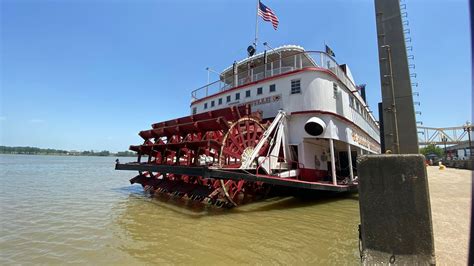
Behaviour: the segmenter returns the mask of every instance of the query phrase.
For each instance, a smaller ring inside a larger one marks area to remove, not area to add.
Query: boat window
[[[239,100],[240,98],[240,93],[236,93],[235,96],[235,100]]]
[[[251,96],[251,92],[252,91],[248,90],[246,92],[246,97],[250,97]]]
[[[354,97],[353,96],[349,94],[349,106],[353,108],[354,106]]]
[[[360,112],[360,105],[358,101],[356,103],[356,108],[357,112]]]
[[[336,83],[333,83],[333,96],[336,100],[337,99],[338,93],[338,88]]]
[[[298,80],[291,80],[291,94],[294,94],[301,93],[300,79],[296,79]]]
[[[208,105],[207,103],[204,103],[204,109],[207,109]]]
[[[258,88],[257,89],[257,95],[259,95],[263,93],[263,89],[264,88],[260,87]]]
[[[194,116],[197,112],[197,107],[193,107],[192,112],[192,113]]]
[[[276,85],[275,84],[271,84],[269,87],[269,92],[275,92],[276,90]]]
[[[218,104],[221,105],[223,101],[222,98],[219,98],[218,100]]]
[[[214,107],[215,105],[215,101],[213,101],[215,100],[211,101],[211,107]]]
[[[226,102],[230,102],[231,101],[231,97],[229,94],[226,99]]]

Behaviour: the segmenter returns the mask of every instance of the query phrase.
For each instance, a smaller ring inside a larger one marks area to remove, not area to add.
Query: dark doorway
[[[338,153],[339,161],[339,167],[337,170],[337,176],[344,177],[349,177],[350,175],[349,165],[348,152],[342,151]],[[354,176],[358,175],[357,174],[357,160],[356,162],[357,156],[357,152],[355,151],[351,151],[352,163]]]

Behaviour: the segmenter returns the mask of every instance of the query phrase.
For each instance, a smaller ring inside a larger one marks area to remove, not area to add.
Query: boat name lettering
[[[279,95],[270,96],[261,98],[251,101],[243,103],[240,105],[245,105],[250,104],[248,105],[254,106],[271,103],[272,102],[277,102],[281,100],[281,94],[277,94]]]
[[[380,151],[379,145],[375,143],[367,138],[353,131],[352,134],[352,139],[353,141],[361,146],[373,151],[377,152],[381,152]]]

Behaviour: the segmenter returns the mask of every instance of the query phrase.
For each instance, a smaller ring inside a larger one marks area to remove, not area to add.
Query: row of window
[[[365,108],[357,101],[353,95],[349,94],[349,106],[359,113],[363,118],[375,127],[376,127],[376,125],[374,121],[371,118],[369,114]]]
[[[296,80],[291,80],[291,94],[294,94],[301,93],[301,80],[299,79],[294,79]],[[272,83],[269,87],[269,93],[275,92],[276,90],[276,85]],[[263,87],[258,87],[257,90],[257,95],[259,95],[263,94]],[[246,98],[251,97],[251,90],[247,90],[246,92],[245,90],[245,96]],[[240,92],[236,92],[238,93],[235,93],[235,101],[240,100]],[[231,95],[227,95],[226,98],[226,103],[228,103],[232,101],[232,99]],[[223,98],[219,98],[218,100],[217,98],[217,105],[222,105],[223,103]],[[210,103],[211,108],[216,106],[216,102],[213,99]],[[209,109],[209,105],[206,101],[206,103],[204,103],[204,109]],[[193,114],[197,114],[197,109],[193,107]]]
[[[349,105],[365,118],[365,120],[372,124],[374,126],[376,126],[372,120],[369,114],[366,110],[355,98],[352,94],[349,94]],[[291,87],[290,94],[296,94],[301,93],[301,79],[291,80]],[[333,96],[336,100],[338,96],[338,85],[334,81],[333,86]],[[276,85],[272,83],[269,87],[269,92],[271,93],[276,91]],[[263,87],[257,87],[257,95],[263,94]],[[246,98],[251,97],[251,89],[244,92]],[[234,96],[235,100],[240,100],[240,92],[236,92]],[[231,95],[226,95],[226,104],[232,101]],[[219,98],[217,101],[218,106],[223,104],[223,98]],[[216,103],[214,99],[210,103],[210,108],[215,107]],[[208,109],[208,104],[207,101],[204,105],[204,109]],[[196,114],[197,110],[195,106],[193,109],[193,114]]]
[[[271,93],[276,91],[276,86],[275,84],[271,84],[269,87],[269,92]],[[263,87],[258,87],[257,90],[257,95],[259,95],[263,94]],[[246,98],[251,97],[251,90],[247,90],[246,92],[245,90],[245,96]],[[240,100],[240,92],[236,92],[234,96],[236,101],[239,100]],[[227,95],[226,98],[226,103],[227,103],[231,102],[232,98],[231,95]],[[218,106],[223,104],[223,98],[219,98],[217,101]],[[216,104],[215,100],[213,100],[210,102],[210,106],[211,108],[215,106]],[[207,102],[205,103],[204,104],[204,109],[206,109],[209,107]],[[196,111],[193,107],[193,114],[195,114],[197,110]]]
[[[350,93],[348,93],[349,99],[349,106],[354,109],[370,124],[375,128],[377,127],[376,124],[371,118],[369,113],[358,100],[356,100],[354,96]],[[336,82],[333,82],[333,95],[334,99],[337,99],[338,95],[338,86]]]

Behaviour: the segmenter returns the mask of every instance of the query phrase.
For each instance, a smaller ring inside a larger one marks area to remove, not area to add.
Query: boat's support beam
[[[300,189],[318,190],[325,191],[341,192],[356,191],[358,186],[354,185],[336,185],[325,183],[309,182],[295,179],[275,177],[271,176],[249,174],[234,170],[213,169],[206,167],[173,166],[169,165],[144,164],[136,163],[132,163],[122,164],[118,163],[115,167],[116,170],[129,170],[145,172],[165,173],[186,175],[191,176],[201,176],[205,178],[210,178],[228,180],[243,180],[251,182],[262,182],[271,185],[290,187]]]
[[[354,181],[354,176],[353,169],[352,158],[351,147],[350,143],[347,143],[348,160],[349,164],[350,178],[351,182]]]
[[[253,151],[248,160],[241,165],[240,169],[248,169],[252,163],[259,156],[260,150],[272,135],[272,133],[276,133],[276,139],[272,142],[274,146],[270,151],[269,155],[273,155],[270,159],[269,169],[266,169],[268,172],[275,167],[275,166],[282,142],[283,142],[284,152],[285,156],[289,154],[288,146],[285,143],[285,138],[287,137],[286,128],[286,113],[283,111],[281,109],[275,118],[268,128],[264,133],[262,138],[259,142],[255,147]]]
[[[336,168],[335,164],[334,143],[332,138],[329,138],[330,153],[331,159],[331,165],[332,181],[333,185],[337,185]]]

